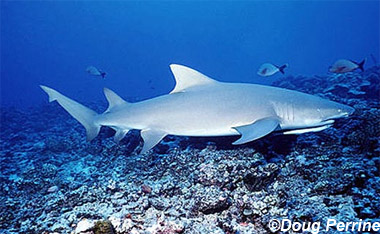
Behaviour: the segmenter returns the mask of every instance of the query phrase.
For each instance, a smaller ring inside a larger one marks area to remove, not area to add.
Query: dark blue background
[[[76,2],[59,1],[33,2],[23,1],[17,2],[1,1],[1,105],[29,106],[47,102],[47,97],[37,85],[44,84],[54,88],[71,97],[82,102],[103,100],[102,87],[109,87],[124,97],[148,98],[169,92],[175,86],[168,64],[178,63],[190,66],[218,80],[238,82],[269,83],[278,78],[280,74],[269,78],[257,77],[256,72],[262,62],[272,62],[278,64],[289,63],[288,74],[299,75],[325,74],[329,65],[339,58],[347,58],[359,61],[365,57],[369,58],[367,66],[373,65],[370,54],[379,59],[379,1],[314,1],[196,2],[99,2],[92,1]],[[90,76],[84,71],[88,65],[93,65],[108,72],[106,80]]]

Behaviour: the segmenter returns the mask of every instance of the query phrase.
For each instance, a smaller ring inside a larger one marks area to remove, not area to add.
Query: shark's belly
[[[161,129],[169,134],[175,135],[192,136],[213,136],[234,135],[238,135],[238,133],[233,127],[237,125],[241,125],[241,121],[235,121],[239,118],[221,118],[210,111],[201,114],[189,113],[185,113],[181,117],[174,113],[173,116],[169,113],[161,118],[158,117],[157,122],[156,121],[148,127]]]
[[[260,99],[248,98],[244,94],[240,95],[220,95],[219,93],[207,94],[198,93],[197,95],[173,95],[140,104],[130,113],[133,117],[133,121],[129,120],[126,122],[133,123],[130,128],[143,129],[159,129],[169,134],[175,135],[192,136],[213,136],[236,135],[240,134],[233,128],[235,127],[249,124],[270,114],[267,110],[268,105],[264,105]]]

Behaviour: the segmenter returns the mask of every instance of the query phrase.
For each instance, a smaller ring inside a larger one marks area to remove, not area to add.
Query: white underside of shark
[[[114,139],[118,142],[132,129],[140,129],[144,144],[141,154],[146,152],[157,144],[167,135],[196,136],[217,136],[240,135],[242,136],[232,144],[243,144],[260,138],[274,131],[281,131],[285,134],[296,134],[321,131],[333,125],[334,119],[350,115],[355,110],[348,106],[303,93],[275,87],[252,84],[219,82],[185,66],[174,64],[170,66],[176,80],[176,86],[169,94],[136,103],[128,103],[109,89],[104,89],[105,95],[109,103],[108,109],[104,113],[99,114],[52,89],[45,86],[40,87],[49,94],[49,101],[56,101],[86,128],[88,141],[94,139],[98,134],[101,126],[107,126],[117,130]]]

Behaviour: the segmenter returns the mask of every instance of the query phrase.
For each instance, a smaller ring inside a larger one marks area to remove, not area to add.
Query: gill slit
[[[295,106],[294,108],[294,103],[292,103],[292,122],[296,121],[295,120],[295,116],[294,112]]]

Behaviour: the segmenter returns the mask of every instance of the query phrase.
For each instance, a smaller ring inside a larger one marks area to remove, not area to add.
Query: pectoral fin
[[[167,135],[165,132],[158,130],[147,129],[143,129],[140,134],[144,141],[143,149],[141,150],[140,154],[143,154],[152,148],[156,145]]]
[[[284,135],[293,134],[301,134],[311,132],[318,132],[328,128],[332,126],[332,124],[327,124],[329,125],[325,125],[318,127],[313,128],[299,129],[291,130],[283,132]]]
[[[231,144],[235,144],[233,145],[243,144],[252,141],[265,136],[273,131],[277,128],[279,124],[279,120],[276,118],[265,118],[256,121],[252,124],[235,127],[233,128],[235,129],[241,134],[241,138],[240,138],[236,141]]]

